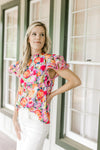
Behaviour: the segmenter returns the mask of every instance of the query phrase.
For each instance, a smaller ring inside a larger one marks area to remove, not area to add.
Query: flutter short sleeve
[[[50,56],[49,54],[46,65],[46,70],[48,74],[48,69],[55,69],[53,70],[62,69],[60,70],[64,69],[68,69],[69,68],[69,64],[67,64],[67,63],[64,59],[64,57],[59,55],[53,54],[51,54]],[[56,74],[53,79],[54,79],[59,76],[57,73]]]
[[[13,73],[14,74],[18,77],[20,77],[19,73],[18,75],[19,67],[19,62],[18,60],[15,64],[11,64],[8,70],[10,72],[8,73]]]

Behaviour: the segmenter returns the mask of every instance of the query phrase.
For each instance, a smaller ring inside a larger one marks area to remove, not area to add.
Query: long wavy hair
[[[30,34],[33,28],[37,26],[42,26],[44,28],[45,32],[45,41],[44,45],[42,49],[42,52],[47,53],[50,51],[51,47],[51,40],[48,33],[47,28],[45,24],[39,21],[35,21],[37,22],[34,22],[30,25],[29,26],[26,32],[24,40],[23,49],[23,55],[21,60],[20,58],[19,70],[19,74],[22,74],[25,70],[28,63],[31,57],[31,47],[29,42],[28,41]]]

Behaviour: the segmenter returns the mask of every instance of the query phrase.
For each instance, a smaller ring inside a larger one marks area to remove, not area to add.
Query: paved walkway
[[[0,150],[16,150],[16,142],[14,141],[6,135],[0,131]]]

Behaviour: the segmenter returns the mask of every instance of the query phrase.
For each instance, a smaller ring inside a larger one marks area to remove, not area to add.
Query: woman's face
[[[28,42],[30,43],[31,49],[36,51],[37,50],[41,50],[43,47],[45,43],[45,31],[43,27],[41,26],[37,26],[33,28],[29,36],[29,38]]]

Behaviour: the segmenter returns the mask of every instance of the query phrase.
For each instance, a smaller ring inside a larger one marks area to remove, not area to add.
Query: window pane
[[[10,44],[12,43],[10,43],[6,45],[6,49],[7,51],[6,56],[9,58],[15,58],[16,56],[16,47],[14,43]]]
[[[16,62],[17,50],[17,34],[18,18],[18,7],[16,6],[17,7],[13,7],[9,9],[5,10],[4,17],[5,24],[4,25],[4,50],[3,67],[3,86],[4,84],[3,89],[3,105],[8,108],[11,109],[13,109],[12,105],[13,106],[14,106],[15,100],[16,83],[16,76],[12,74],[11,75],[8,71],[8,69],[11,64]]]
[[[7,28],[6,33],[7,33],[7,44],[8,42],[12,42],[13,41],[14,44],[16,44],[16,41],[17,41],[17,29],[16,26],[13,26],[13,28],[10,28],[11,27]],[[14,43],[15,42],[15,43]]]
[[[99,107],[100,95],[100,91],[93,90],[89,89],[87,89],[86,96],[86,112],[89,113],[98,115],[99,113]]]
[[[85,12],[79,12],[81,13],[77,13],[73,14],[72,19],[72,25],[73,23],[72,29],[73,27],[72,31],[72,35],[76,36],[81,35],[85,34],[84,33],[85,19]]]
[[[88,14],[87,23],[87,34],[100,34],[100,8],[95,8],[97,9],[93,9],[89,10],[87,16]]]
[[[30,3],[30,17],[29,21],[30,19],[30,24],[34,21],[38,20],[41,21],[46,24],[46,25],[49,31],[49,15],[50,11],[49,13],[50,4],[50,0],[42,0],[34,1],[36,0],[31,0]]]
[[[88,0],[88,6],[89,8],[93,7],[100,6],[100,0]]]
[[[9,91],[8,95],[9,99],[8,103],[13,106],[14,106],[15,102],[15,92]]]
[[[73,0],[73,11],[82,10],[80,9],[85,9],[85,0]]]
[[[85,99],[84,101],[85,97],[84,98],[85,94],[85,88],[79,88],[81,87],[73,89],[72,96],[72,108],[80,111],[84,111],[84,103]]]
[[[72,130],[75,134],[76,133],[80,135],[81,133],[81,127],[83,123],[83,116],[79,113],[72,111],[71,120],[71,132]]]
[[[39,20],[40,14],[40,10],[39,12],[40,8],[40,2],[36,2],[35,4],[35,2],[31,2],[30,5],[31,9],[30,7],[31,13],[30,15],[32,16],[30,16],[31,20],[31,22],[37,20]]]
[[[16,7],[12,9],[10,9],[5,11],[5,31],[4,29],[5,34],[4,39],[4,53],[6,58],[16,58],[16,54],[17,42],[17,22],[18,12],[18,8]]]
[[[100,49],[99,51],[100,43],[100,38],[98,37],[96,38],[88,38],[86,42],[86,60],[91,60],[93,63],[93,61],[96,62],[100,62]]]
[[[98,117],[90,115],[88,115],[86,116],[85,125],[85,138],[87,138],[95,142],[97,142],[98,132]]]
[[[7,17],[6,15],[7,19],[7,23],[6,21],[8,27],[12,26],[13,24],[13,19],[12,12],[8,12]]]
[[[71,60],[73,60],[76,61],[74,60],[80,61],[84,61],[84,38],[74,38],[72,39],[71,40]]]
[[[4,76],[3,85],[4,85],[3,92],[4,90],[3,94],[4,106],[6,105],[4,104],[9,104],[13,106],[14,106],[15,101],[15,97],[16,85],[16,76],[12,74],[9,74],[8,71],[8,67],[13,63],[15,63],[15,61],[13,61],[5,60],[4,63],[4,74],[3,72]]]
[[[86,79],[87,67],[86,65],[75,64],[72,66],[72,70],[77,76],[78,74],[78,76],[80,79],[82,83],[81,86],[84,87],[86,86],[86,81],[87,83]]]
[[[40,14],[40,19],[50,18],[49,17],[49,10],[50,4],[50,0],[41,0]]]
[[[90,88],[95,89],[100,91],[100,66],[88,66],[87,69],[88,69],[87,76],[87,87]]]
[[[9,75],[9,81],[10,85],[9,83],[9,89],[13,91],[15,91],[16,87],[15,86],[16,79],[15,76],[11,75]]]

